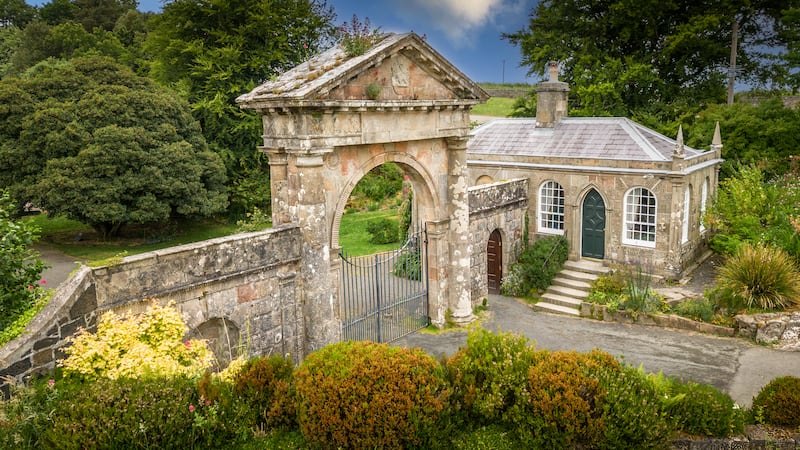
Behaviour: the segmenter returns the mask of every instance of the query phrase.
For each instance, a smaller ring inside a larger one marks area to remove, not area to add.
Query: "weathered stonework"
[[[92,331],[96,326],[98,315],[108,311],[119,313],[144,311],[152,298],[163,304],[174,301],[188,327],[187,337],[217,338],[211,347],[235,356],[239,350],[239,336],[251,346],[247,350],[253,355],[281,354],[292,356],[297,362],[306,355],[306,326],[301,293],[303,286],[297,274],[301,269],[301,232],[297,226],[287,226],[263,232],[242,234],[131,256],[112,266],[93,268],[83,267],[57,290],[50,302],[32,321],[21,336],[0,349],[0,360],[6,368],[0,371],[0,376],[12,376],[20,379],[53,369],[57,359],[61,357],[68,338],[82,328]],[[220,336],[226,336],[226,345],[218,346]]]
[[[750,315],[739,315],[735,316],[737,335],[744,337],[760,344],[765,344],[774,345],[779,348],[787,350],[800,351],[800,312],[792,312],[788,313],[766,313]]]
[[[498,229],[503,239],[502,254],[502,269],[503,275],[507,274],[510,263],[516,260],[522,247],[525,217],[528,205],[528,179],[521,179],[469,187],[470,234],[471,250],[471,299],[473,308],[488,296],[487,269],[487,243],[492,232]]]
[[[339,46],[327,51],[236,99],[242,107],[256,110],[261,114],[264,130],[262,151],[269,155],[274,224],[298,223],[303,231],[304,259],[317,255],[313,262],[304,262],[300,275],[303,280],[310,350],[338,340],[340,331],[338,237],[341,217],[350,194],[360,179],[372,169],[386,162],[393,162],[403,169],[413,190],[415,201],[415,222],[426,225],[428,232],[429,315],[435,324],[443,324],[446,312],[458,323],[473,320],[470,298],[470,252],[466,149],[471,107],[486,100],[489,96],[415,34],[387,35],[362,55],[350,57]],[[312,156],[316,162],[307,164]]]

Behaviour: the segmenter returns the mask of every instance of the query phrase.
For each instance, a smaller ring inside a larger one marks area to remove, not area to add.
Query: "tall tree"
[[[334,13],[322,0],[175,0],[165,4],[162,13],[154,18],[154,30],[149,33],[144,49],[155,58],[150,73],[156,80],[179,91],[192,105],[194,115],[201,122],[204,133],[212,149],[223,156],[233,185],[231,190],[232,214],[239,214],[251,210],[253,206],[269,208],[268,189],[268,168],[264,159],[256,151],[261,132],[260,120],[256,114],[238,108],[234,99],[275,75],[296,65],[330,42],[334,32]]]
[[[36,9],[28,4],[23,0],[0,0],[0,28],[10,27],[12,26],[22,28],[35,18],[36,14]]]
[[[208,150],[198,123],[192,117],[187,104],[172,93],[107,58],[94,57],[52,62],[43,62],[29,70],[20,78],[4,78],[0,84],[0,185],[7,186],[20,205],[29,200],[56,215],[63,215],[90,225],[103,237],[113,236],[125,223],[159,223],[174,217],[205,216],[220,212],[227,206],[224,167],[219,156]]]
[[[765,54],[763,46],[780,44],[779,30],[786,7],[798,4],[800,0],[714,0],[710,2],[697,2],[689,0],[542,0],[532,12],[528,28],[503,36],[521,48],[523,64],[529,67],[530,73],[543,74],[547,61],[556,60],[563,64],[563,79],[574,86],[576,108],[596,112],[598,99],[612,98],[611,103],[599,107],[611,109],[608,113],[618,114],[622,111],[634,116],[640,112],[645,115],[664,114],[670,104],[683,98],[690,98],[695,104],[714,103],[724,99],[733,23],[738,22],[740,47],[737,59],[742,70],[739,76],[749,81],[763,81],[775,65],[781,63]]]

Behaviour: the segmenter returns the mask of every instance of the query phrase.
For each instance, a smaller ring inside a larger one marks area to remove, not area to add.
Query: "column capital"
[[[447,144],[448,150],[466,150],[468,141],[470,136],[453,136],[445,138]]]
[[[258,147],[259,151],[267,155],[270,166],[285,165],[288,163],[288,159],[286,151],[284,148],[277,148],[262,146]]]
[[[322,166],[324,162],[324,156],[333,152],[334,150],[332,146],[328,148],[317,148],[309,150],[302,149],[295,150],[291,149],[287,150],[287,153],[295,158],[295,163],[297,167],[311,167]]]

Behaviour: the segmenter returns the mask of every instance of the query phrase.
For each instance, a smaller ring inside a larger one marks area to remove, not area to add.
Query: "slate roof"
[[[677,142],[672,139],[625,118],[612,117],[608,118],[596,118],[564,117],[552,128],[535,128],[536,118],[514,119],[495,119],[473,130],[473,137],[468,141],[467,152],[473,154],[573,158],[661,162],[671,161]],[[684,146],[685,158],[689,159],[704,152]]]

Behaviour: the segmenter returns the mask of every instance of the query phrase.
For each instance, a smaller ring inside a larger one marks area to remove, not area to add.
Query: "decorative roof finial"
[[[685,155],[684,150],[684,140],[683,136],[682,125],[679,125],[679,128],[676,140],[676,144],[674,153],[673,157],[682,157]]]
[[[711,151],[719,152],[717,156],[721,156],[721,150],[723,146],[721,138],[720,128],[718,120],[716,123],[711,145]]]

